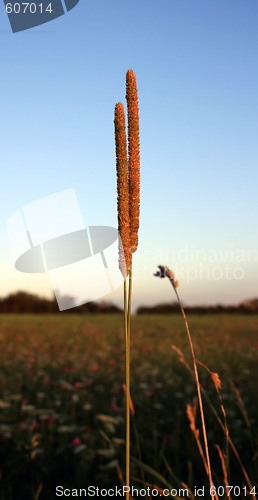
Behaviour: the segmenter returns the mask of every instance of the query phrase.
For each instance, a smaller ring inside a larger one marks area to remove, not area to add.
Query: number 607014
[[[7,14],[9,14],[13,13],[17,14],[24,13],[22,14],[28,13],[32,14],[39,13],[48,12],[51,14],[53,10],[52,7],[51,3],[50,3],[45,7],[42,2],[38,4],[34,3],[25,2],[19,3],[17,2],[13,4],[9,3],[6,4],[6,10]]]

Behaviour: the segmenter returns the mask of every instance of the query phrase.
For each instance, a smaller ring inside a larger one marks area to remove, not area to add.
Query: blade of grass
[[[221,462],[224,478],[224,483],[227,491],[229,488],[229,486],[228,477],[226,465],[224,457],[220,448],[219,445],[216,445],[216,447],[218,451]],[[230,493],[228,493],[227,498],[230,500],[231,500]]]
[[[182,481],[178,478],[172,470],[166,459],[164,455],[162,453],[162,457],[165,465],[168,471],[173,479],[178,485],[182,486],[187,489],[190,494],[190,498],[194,499],[195,498],[194,495],[189,487]]]
[[[165,486],[171,490],[172,489],[173,489],[172,485],[160,474],[155,470],[153,468],[134,457],[131,457],[131,460],[138,465],[144,469],[146,473],[148,473],[160,481]]]

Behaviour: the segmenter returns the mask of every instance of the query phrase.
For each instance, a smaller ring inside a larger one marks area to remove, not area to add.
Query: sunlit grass
[[[94,484],[105,486],[119,483],[115,460],[125,471],[124,454],[124,331],[120,316],[60,315],[50,316],[6,315],[0,317],[0,459],[3,485],[9,499],[15,498],[15,489],[23,487],[25,498],[33,498],[42,482],[42,496],[46,490],[50,499],[58,480],[66,482],[72,487]],[[204,483],[205,472],[189,427],[186,412],[186,404],[191,404],[196,392],[194,381],[171,348],[172,343],[182,350],[187,361],[192,362],[181,316],[176,314],[168,316],[135,316],[132,322],[131,365],[131,393],[135,409],[135,421],[138,431],[143,462],[169,478],[169,473],[164,464],[164,456],[175,474],[190,486]],[[230,433],[251,479],[254,480],[254,457],[257,437],[257,318],[253,316],[230,315],[198,316],[188,316],[197,358],[208,366],[211,371],[219,373],[222,383],[222,397]],[[211,457],[215,475],[223,479],[216,443],[223,449],[225,437],[204,399],[204,404]],[[220,401],[208,372],[200,367],[200,380],[222,419]],[[232,453],[230,459],[231,482],[238,484],[241,472]],[[248,427],[230,380],[240,392],[250,423]],[[139,456],[135,440],[132,434],[131,451],[133,457]],[[138,467],[132,462],[132,476],[141,477]],[[147,474],[147,480],[154,481]]]

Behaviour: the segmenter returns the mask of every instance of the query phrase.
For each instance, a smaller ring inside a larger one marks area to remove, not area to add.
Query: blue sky
[[[181,295],[185,303],[233,303],[257,295],[258,261],[257,202],[258,160],[257,124],[258,120],[258,4],[253,0],[158,0],[110,0],[81,0],[75,8],[60,18],[34,29],[12,34],[4,7],[0,4],[0,49],[1,71],[0,91],[1,127],[1,208],[0,222],[1,296],[20,288],[49,296],[52,292],[48,276],[24,274],[13,271],[9,253],[6,223],[9,216],[24,205],[44,196],[69,188],[75,189],[86,224],[116,225],[116,182],[113,119],[114,104],[120,100],[125,104],[125,74],[130,67],[135,71],[139,95],[141,150],[141,214],[138,252],[135,256],[135,274],[134,295],[135,305],[167,301],[171,298],[169,284],[151,277],[158,263],[165,264],[176,270],[179,276]],[[122,302],[122,289],[107,297],[113,301]]]

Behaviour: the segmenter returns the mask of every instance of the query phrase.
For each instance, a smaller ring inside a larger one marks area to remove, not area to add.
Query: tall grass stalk
[[[214,485],[212,477],[211,467],[210,460],[208,444],[206,428],[204,413],[201,393],[201,389],[199,380],[199,376],[197,366],[194,349],[190,332],[187,320],[183,306],[181,300],[177,291],[177,288],[170,278],[170,282],[171,282],[175,292],[181,311],[185,324],[192,357],[196,382],[198,397],[199,404],[201,417],[203,434],[205,448],[206,458],[210,488]],[[218,498],[216,493],[215,498]]]
[[[129,272],[130,260],[130,231],[129,208],[129,194],[128,171],[127,146],[124,107],[120,102],[115,105],[115,116],[114,120],[115,130],[116,156],[117,186],[117,202],[119,241],[119,264],[120,270],[124,278],[124,328],[126,356],[125,362],[126,366],[126,486],[129,486],[130,468],[130,409],[129,405],[130,395],[130,338],[128,339],[128,324],[127,303],[127,295],[126,278]],[[128,492],[127,499],[130,497]]]
[[[169,280],[175,292],[180,308],[184,321],[187,333],[192,357],[193,361],[194,371],[197,389],[198,398],[200,410],[202,425],[203,434],[205,449],[207,468],[207,472],[210,484],[210,488],[214,485],[212,477],[211,467],[210,460],[208,444],[206,428],[203,406],[201,393],[201,389],[198,372],[194,349],[191,336],[190,331],[184,309],[181,300],[177,291],[178,283],[175,279],[173,272],[166,267],[162,266],[159,266],[160,271],[156,272],[156,276],[164,277],[168,277]],[[214,497],[217,498],[217,496]]]
[[[121,240],[122,250],[119,248],[119,261],[120,269],[124,277],[124,321],[126,354],[125,358],[126,370],[126,486],[130,487],[130,372],[130,327],[132,292],[132,254],[136,251],[138,244],[139,214],[140,206],[140,182],[139,129],[139,118],[138,99],[135,73],[129,69],[126,76],[126,93],[128,125],[128,157],[127,154],[127,147],[125,127],[124,109],[122,104],[118,103],[115,108],[115,129],[116,151],[117,179],[118,201],[117,205],[118,211],[118,223]],[[129,279],[128,305],[127,307],[126,284],[126,278],[129,272]],[[129,499],[129,492],[126,492],[126,498]]]
[[[129,209],[130,231],[130,254],[129,277],[128,307],[127,330],[126,357],[126,412],[127,416],[126,435],[126,482],[129,487],[130,481],[130,392],[130,329],[132,294],[133,273],[132,260],[132,254],[136,251],[138,244],[139,214],[140,208],[140,155],[139,132],[139,118],[138,97],[136,79],[133,70],[128,70],[126,76],[126,94],[127,106],[128,128],[128,174],[129,196]]]

